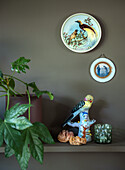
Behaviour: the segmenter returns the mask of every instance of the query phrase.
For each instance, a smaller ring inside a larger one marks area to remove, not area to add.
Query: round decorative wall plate
[[[109,81],[114,77],[116,70],[115,66],[112,61],[107,58],[99,58],[97,59],[91,64],[90,69],[90,73],[93,78],[94,79],[99,82],[105,82]]]
[[[61,38],[65,46],[72,51],[79,53],[84,53],[89,51],[95,48],[98,44],[101,38],[101,29],[100,25],[96,19],[92,16],[88,14],[84,13],[79,13],[75,14],[66,19],[62,26],[61,31]]]

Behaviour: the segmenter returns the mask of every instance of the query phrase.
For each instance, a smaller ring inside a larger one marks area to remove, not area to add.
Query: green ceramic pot
[[[103,125],[99,124],[95,124],[94,127],[94,141],[97,143],[111,143],[112,141],[112,126],[109,124],[101,124]]]

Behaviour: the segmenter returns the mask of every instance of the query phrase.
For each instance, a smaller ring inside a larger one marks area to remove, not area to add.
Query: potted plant
[[[32,90],[38,98],[42,95],[44,94],[48,94],[51,100],[53,100],[53,95],[51,92],[47,91],[40,91],[36,85],[35,82],[27,83],[21,80],[14,75],[16,72],[20,74],[21,73],[26,73],[26,69],[29,69],[28,63],[30,62],[30,59],[26,59],[25,57],[20,57],[20,58],[13,62],[11,65],[12,74],[11,75],[5,74],[4,75],[2,71],[0,71],[0,85],[3,90],[1,90],[2,94],[1,96],[6,96],[7,100],[6,109],[4,115],[4,119],[3,121],[0,117],[0,146],[2,146],[4,142],[5,144],[5,156],[8,157],[15,155],[16,158],[22,170],[26,170],[27,169],[30,157],[32,154],[32,157],[42,164],[43,160],[43,142],[52,144],[55,142],[54,141],[48,129],[43,123],[39,122],[37,122],[31,123],[30,118],[31,120],[31,96],[28,88],[32,88]],[[19,92],[15,90],[15,80],[19,81],[25,85],[28,99],[28,104],[23,104],[17,103],[13,106],[9,108],[10,100],[10,96],[16,96],[18,95],[23,96]],[[28,118],[22,115],[28,110]]]

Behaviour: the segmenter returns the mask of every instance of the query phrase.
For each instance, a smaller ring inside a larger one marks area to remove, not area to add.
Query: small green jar
[[[99,124],[95,124],[94,127],[94,141],[97,143],[111,143],[112,141],[112,126],[109,124],[101,124],[103,125]]]

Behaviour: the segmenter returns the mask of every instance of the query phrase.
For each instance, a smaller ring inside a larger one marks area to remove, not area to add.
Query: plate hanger
[[[102,54],[97,58],[108,58],[104,55],[106,54]]]

